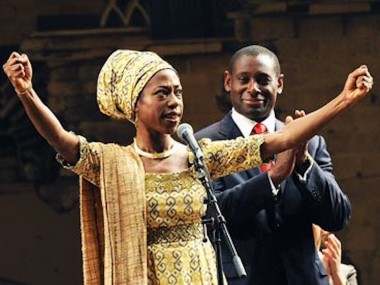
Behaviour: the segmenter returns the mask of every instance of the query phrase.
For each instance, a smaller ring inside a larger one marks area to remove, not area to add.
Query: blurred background
[[[342,188],[350,197],[353,207],[353,217],[348,227],[338,234],[347,255],[358,269],[360,284],[377,285],[380,280],[380,194],[380,149],[380,117],[378,80],[380,71],[380,1],[305,1],[195,0],[33,0],[2,0],[0,4],[0,58],[2,65],[13,50],[27,53],[32,62],[34,70],[33,84],[36,91],[55,113],[65,127],[92,140],[129,144],[134,136],[134,128],[129,123],[112,120],[98,112],[96,100],[96,80],[101,67],[110,53],[119,48],[156,51],[179,71],[184,89],[185,115],[183,120],[191,124],[195,131],[223,117],[229,102],[222,90],[222,74],[228,65],[230,57],[238,48],[250,44],[261,44],[278,54],[285,77],[285,90],[279,98],[277,111],[281,118],[298,108],[311,112],[335,96],[342,88],[348,73],[361,64],[368,64],[375,81],[374,89],[371,95],[323,130],[333,160],[336,176]],[[77,177],[59,167],[55,160],[55,153],[38,135],[26,116],[5,76],[0,72],[0,284],[36,285],[55,284],[82,285],[81,252]]]

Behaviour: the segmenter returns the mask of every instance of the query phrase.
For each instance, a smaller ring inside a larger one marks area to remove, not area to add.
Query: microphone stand
[[[203,157],[197,157],[195,154],[195,167],[198,173],[198,177],[201,181],[207,192],[208,200],[207,202],[212,210],[213,218],[211,218],[214,227],[216,255],[217,261],[217,267],[218,285],[224,285],[222,262],[221,241],[222,234],[224,239],[231,254],[233,263],[235,267],[237,273],[240,278],[243,278],[247,276],[244,267],[240,258],[238,255],[234,245],[227,229],[226,224],[225,218],[223,216],[217,203],[217,200],[214,194],[214,190],[211,181],[207,167],[204,163]]]

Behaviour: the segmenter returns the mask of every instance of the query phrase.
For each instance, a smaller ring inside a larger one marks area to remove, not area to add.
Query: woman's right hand
[[[3,69],[5,73],[14,87],[20,99],[29,118],[41,136],[59,153],[60,153],[64,160],[73,165],[75,165],[79,158],[79,140],[77,136],[65,130],[51,110],[42,102],[36,93],[31,87],[32,73],[32,69],[31,64],[26,54],[20,54],[14,51],[3,66]]]
[[[30,62],[26,54],[20,54],[16,52],[12,52],[6,63],[3,65],[3,69],[16,91],[19,94],[24,92],[31,87],[32,73],[32,67]]]

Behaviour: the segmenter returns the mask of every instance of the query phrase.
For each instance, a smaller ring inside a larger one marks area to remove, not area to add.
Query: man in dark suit
[[[213,181],[220,208],[227,221],[227,225],[238,253],[242,260],[249,278],[239,279],[227,251],[223,251],[223,268],[229,284],[272,285],[315,285],[328,284],[327,274],[320,261],[314,245],[312,227],[314,223],[329,231],[341,230],[347,223],[351,215],[351,206],[349,200],[341,190],[334,177],[331,159],[326,147],[325,140],[320,136],[315,136],[288,159],[279,159],[269,171],[263,172],[259,168],[237,173]],[[269,132],[280,130],[284,124],[275,118],[274,109],[277,97],[283,90],[284,76],[281,72],[277,56],[269,50],[260,46],[248,46],[235,53],[231,59],[229,70],[224,73],[224,87],[229,94],[233,109],[222,120],[196,133],[197,140],[206,137],[215,140],[233,139],[239,136],[249,136],[256,123],[263,123]],[[257,200],[254,206],[244,197],[251,191],[257,191]],[[303,114],[298,110],[295,117]],[[290,167],[291,171],[281,171]]]

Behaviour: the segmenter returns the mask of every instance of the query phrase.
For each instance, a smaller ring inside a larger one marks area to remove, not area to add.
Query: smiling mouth
[[[264,104],[264,100],[256,99],[243,99],[243,102],[248,105],[255,106],[263,106]]]

